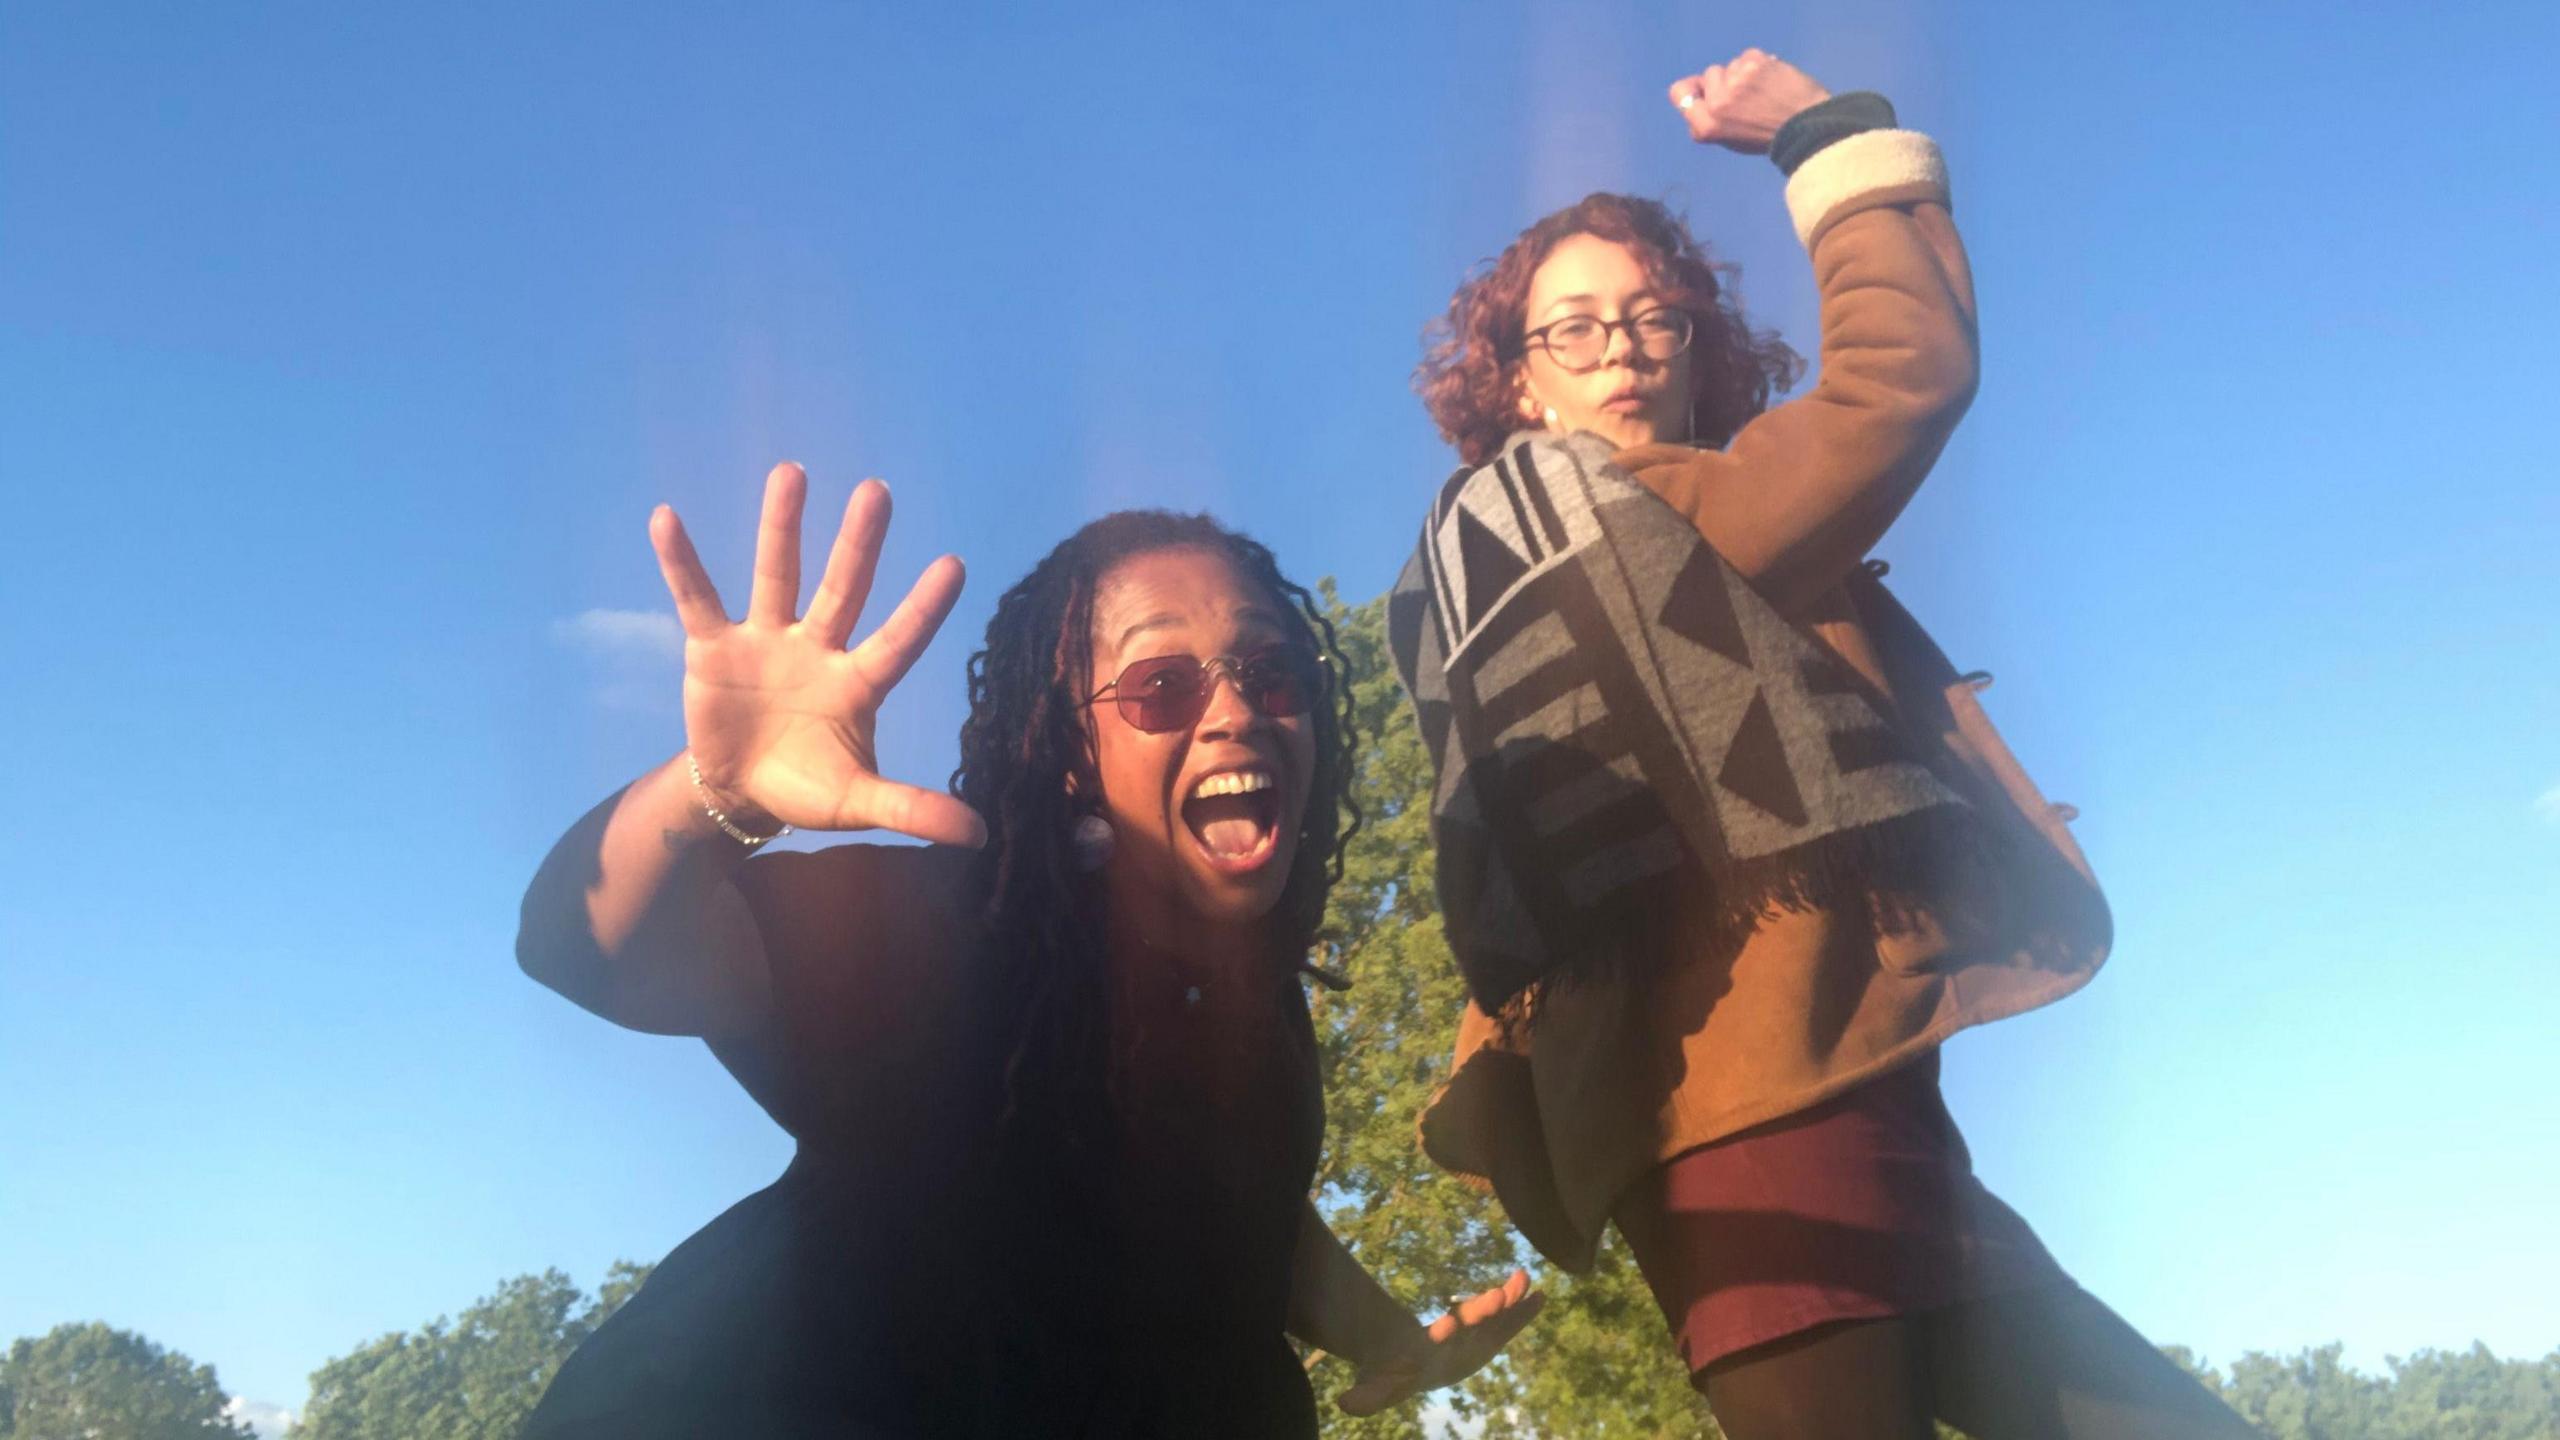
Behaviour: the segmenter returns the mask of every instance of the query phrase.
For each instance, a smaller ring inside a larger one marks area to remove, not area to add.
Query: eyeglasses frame
[[[1212,699],[1221,677],[1235,689],[1251,710],[1271,720],[1291,717],[1269,715],[1246,687],[1239,673],[1240,667],[1275,652],[1291,652],[1312,662],[1316,684],[1306,709],[1295,713],[1311,713],[1331,697],[1332,662],[1329,656],[1312,647],[1281,640],[1242,656],[1223,654],[1200,659],[1193,657],[1153,656],[1130,662],[1121,672],[1081,702],[1080,708],[1089,708],[1110,698],[1124,723],[1141,733],[1165,734],[1197,723]],[[1171,658],[1194,659],[1209,680],[1201,693],[1201,708],[1182,723],[1152,731],[1132,720],[1123,705],[1128,698],[1116,693],[1127,672],[1153,661]]]
[[[1523,357],[1533,348],[1546,351],[1551,362],[1569,374],[1587,374],[1606,363],[1610,347],[1610,335],[1624,330],[1635,353],[1645,353],[1635,331],[1636,324],[1648,317],[1666,311],[1681,315],[1687,321],[1688,333],[1678,348],[1667,355],[1646,357],[1660,362],[1675,359],[1689,351],[1695,340],[1698,320],[1695,312],[1684,306],[1665,303],[1649,306],[1633,315],[1610,321],[1587,315],[1569,315],[1524,333],[1518,343]],[[1601,350],[1590,363],[1576,367],[1557,356],[1546,334],[1557,327],[1578,321],[1596,323],[1602,327]]]

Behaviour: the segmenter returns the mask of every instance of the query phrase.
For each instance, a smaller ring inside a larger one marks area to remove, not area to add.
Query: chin
[[[1270,856],[1266,867],[1246,874],[1195,871],[1191,877],[1194,907],[1203,918],[1224,926],[1248,926],[1267,921],[1276,913],[1286,890],[1292,856],[1284,853]]]
[[[1277,908],[1277,893],[1269,895],[1236,896],[1230,895],[1203,895],[1196,898],[1195,907],[1204,920],[1223,929],[1239,929],[1259,926],[1268,922]]]
[[[1625,448],[1654,443],[1660,438],[1657,427],[1649,420],[1642,417],[1621,417],[1604,415],[1596,419],[1586,428],[1617,446]]]

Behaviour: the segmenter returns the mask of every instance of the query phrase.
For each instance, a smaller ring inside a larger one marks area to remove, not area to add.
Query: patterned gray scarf
[[[1432,809],[1441,903],[1451,944],[1478,1005],[1498,1015],[1538,987],[1660,961],[1676,934],[1736,948],[1769,909],[1872,907],[1881,923],[1980,868],[1988,842],[1974,808],[1935,770],[1885,694],[1761,598],[1669,505],[1611,462],[1609,445],[1591,436],[1519,435],[1494,462],[1451,477],[1389,599],[1389,642],[1438,774]],[[1922,646],[1927,639],[1869,575],[1855,577]]]

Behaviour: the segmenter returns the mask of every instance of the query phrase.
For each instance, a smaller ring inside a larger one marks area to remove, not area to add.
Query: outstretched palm
[[[785,463],[767,477],[748,615],[733,624],[674,510],[663,505],[651,516],[651,539],[686,634],[684,704],[688,746],[708,788],[726,807],[811,830],[885,829],[944,843],[982,844],[985,829],[975,811],[948,795],[886,780],[877,773],[874,727],[877,709],[932,639],[960,592],[964,572],[958,558],[946,555],[929,565],[890,617],[849,651],[846,647],[869,595],[890,513],[888,489],[877,480],[865,481],[850,498],[823,575],[805,613],[797,615],[805,473]]]

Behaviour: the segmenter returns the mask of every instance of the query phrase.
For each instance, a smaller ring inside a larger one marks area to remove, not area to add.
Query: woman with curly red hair
[[[1717,265],[1666,206],[1648,199],[1599,192],[1541,219],[1505,250],[1488,272],[1469,281],[1454,298],[1417,386],[1441,431],[1469,465],[1487,463],[1510,435],[1528,425],[1555,431],[1567,422],[1541,392],[1532,392],[1527,362],[1533,353],[1552,360],[1560,346],[1604,336],[1594,319],[1546,305],[1556,318],[1533,334],[1525,324],[1532,284],[1544,273],[1555,295],[1569,271],[1546,268],[1561,248],[1569,266],[1576,258],[1619,252],[1642,269],[1660,333],[1653,348],[1682,347],[1663,364],[1666,405],[1658,415],[1576,407],[1571,428],[1624,437],[1629,444],[1657,438],[1718,447],[1801,377],[1803,360],[1776,335],[1751,332],[1730,287],[1734,267]],[[1628,368],[1644,369],[1647,345],[1636,344]],[[1628,421],[1677,429],[1629,430]],[[1557,384],[1577,372],[1558,364]]]
[[[1657,202],[1601,193],[1539,221],[1455,294],[1417,386],[1464,465],[1441,490],[1390,604],[1390,642],[1439,773],[1433,811],[1442,914],[1470,995],[1451,1078],[1422,1117],[1423,1144],[1445,1166],[1486,1183],[1548,1259],[1581,1271],[1615,1223],[1723,1430],[1737,1438],[1930,1436],[1941,1418],[1981,1439],[2247,1435],[2246,1426],[2065,1275],[2025,1224],[1977,1180],[1938,1087],[1938,1045],[1957,1031],[2055,1001],[2088,982],[2112,941],[2107,907],[2058,807],[2041,797],[1985,719],[1974,692],[1888,592],[1868,555],[1931,468],[1976,387],[1973,292],[1937,149],[1872,93],[1832,96],[1801,71],[1755,49],[1670,87],[1695,140],[1774,159],[1821,291],[1822,366],[1810,392],[1771,408],[1801,373],[1793,351],[1747,325],[1724,268]]]

